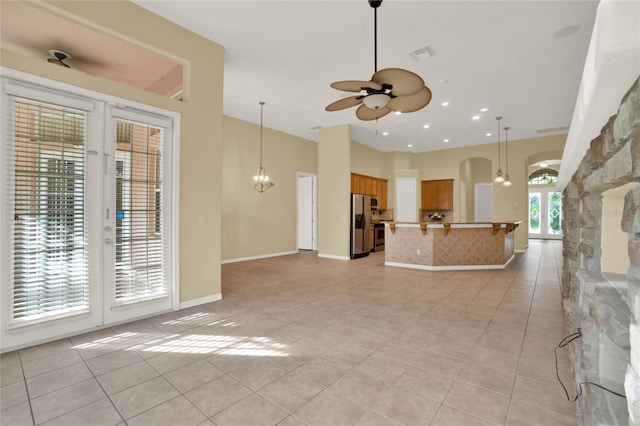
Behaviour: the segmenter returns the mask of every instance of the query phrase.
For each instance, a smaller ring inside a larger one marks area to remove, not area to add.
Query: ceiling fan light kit
[[[417,111],[428,105],[432,97],[432,92],[425,84],[423,79],[418,75],[410,71],[398,68],[377,69],[377,8],[382,4],[382,0],[368,0],[369,4],[374,10],[374,73],[369,81],[348,80],[335,82],[330,85],[335,89],[350,92],[360,92],[361,94],[338,100],[328,105],[324,110],[329,111],[336,111],[360,105],[356,111],[356,115],[360,120],[367,121],[378,119],[392,112],[400,112],[404,113]]]

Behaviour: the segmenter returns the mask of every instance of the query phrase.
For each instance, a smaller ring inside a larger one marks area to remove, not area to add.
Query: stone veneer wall
[[[611,118],[598,137],[591,142],[590,148],[563,194],[563,258],[562,294],[567,336],[581,328],[582,338],[568,344],[575,383],[592,382],[613,388],[615,384],[609,386],[601,376],[601,366],[607,363],[624,368],[624,389],[627,399],[616,396],[589,384],[583,385],[583,394],[579,399],[578,418],[581,424],[594,425],[627,424],[640,425],[640,188],[633,189],[626,194],[621,220],[621,229],[629,234],[628,253],[631,265],[627,273],[627,292],[616,290],[602,275],[600,266],[601,244],[602,193],[607,190],[640,180],[640,79],[638,79],[623,99],[617,114]],[[570,394],[575,395],[573,386],[568,386]],[[625,255],[623,248],[612,248],[620,250],[620,255]]]

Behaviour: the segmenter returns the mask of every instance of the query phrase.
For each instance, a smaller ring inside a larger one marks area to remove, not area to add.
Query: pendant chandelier
[[[258,170],[256,174],[253,178],[254,182],[252,187],[261,194],[274,185],[270,180],[265,168],[264,169],[262,161],[263,147],[263,109],[265,102],[260,101],[260,143],[260,161]]]
[[[499,116],[500,117],[495,117],[498,122],[498,149],[499,165],[494,182],[497,183],[503,183],[505,180],[501,167],[501,161],[500,140],[500,134],[501,130],[500,125],[500,120],[503,118]]]
[[[511,127],[504,127],[505,133],[505,149],[506,169],[506,173],[504,179],[503,186],[507,187],[512,185],[512,183],[509,176],[508,167],[508,131]]]

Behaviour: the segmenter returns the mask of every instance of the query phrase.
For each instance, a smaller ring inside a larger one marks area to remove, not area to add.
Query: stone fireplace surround
[[[622,230],[629,236],[627,249],[630,265],[626,275],[626,287],[623,279],[621,287],[612,285],[601,271],[601,250],[618,250],[620,256],[625,255],[623,247],[601,247],[602,193],[629,183],[640,182],[640,77],[623,98],[617,114],[609,119],[598,137],[591,141],[590,148],[563,193],[563,255],[562,298],[567,336],[581,329],[582,337],[568,345],[575,385],[567,387],[572,397],[579,383],[592,382],[626,394],[626,400],[590,384],[582,384],[583,394],[578,399],[577,416],[579,423],[587,425],[604,425],[621,424],[640,425],[640,185],[626,193],[620,222]]]

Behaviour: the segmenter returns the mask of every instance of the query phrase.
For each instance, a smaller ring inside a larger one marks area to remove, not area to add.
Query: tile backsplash
[[[393,221],[394,219],[394,210],[392,209],[388,209],[384,210],[372,210],[371,219],[373,221]]]
[[[454,210],[424,210],[420,209],[420,222],[432,222],[428,215],[437,213],[442,216],[445,215],[441,222],[442,223],[454,223]]]

